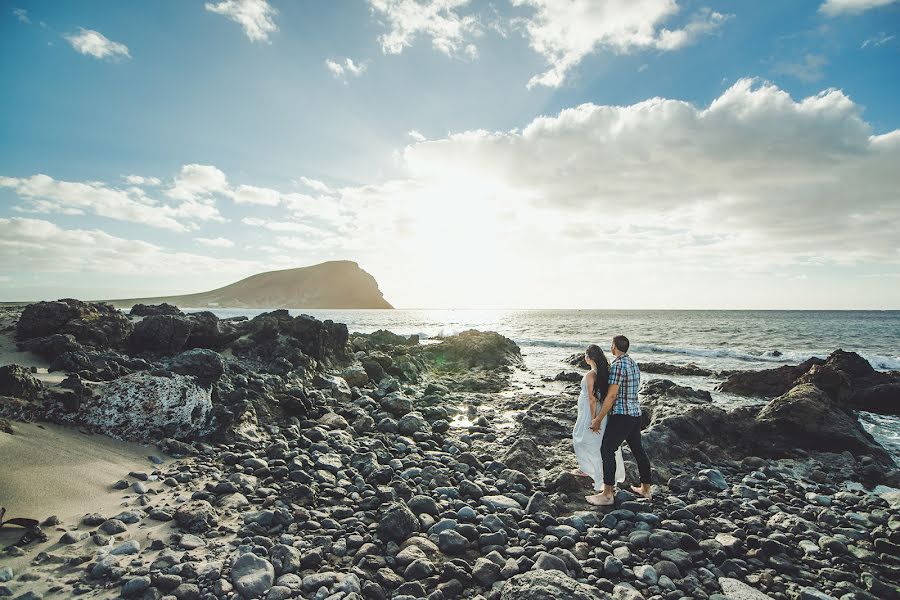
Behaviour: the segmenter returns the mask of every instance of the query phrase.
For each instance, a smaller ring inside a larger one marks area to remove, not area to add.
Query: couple
[[[638,397],[640,374],[638,366],[627,353],[630,344],[627,337],[619,335],[613,338],[611,352],[615,358],[610,365],[602,350],[596,345],[588,346],[584,357],[591,369],[582,379],[578,407],[578,416],[573,432],[574,448],[579,467],[573,474],[593,478],[595,494],[585,498],[589,503],[596,506],[614,505],[615,481],[625,481],[625,468],[620,445],[627,442],[638,465],[641,485],[631,487],[634,492],[647,499],[651,499],[650,464],[641,443],[640,408]]]

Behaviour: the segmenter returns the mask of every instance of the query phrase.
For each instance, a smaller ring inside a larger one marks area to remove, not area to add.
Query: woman
[[[573,474],[592,478],[594,491],[603,490],[603,474],[601,452],[601,447],[606,425],[606,418],[602,423],[599,431],[595,433],[590,428],[591,422],[599,409],[599,403],[605,396],[608,388],[609,364],[603,351],[596,345],[591,344],[587,349],[584,358],[591,368],[581,380],[581,391],[578,401],[578,416],[573,432],[573,445],[579,469],[572,471]],[[621,448],[616,451],[616,481],[625,481],[625,468]]]

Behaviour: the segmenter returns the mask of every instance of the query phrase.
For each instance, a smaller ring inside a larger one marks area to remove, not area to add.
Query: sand
[[[58,544],[63,531],[77,529],[84,514],[96,512],[109,516],[116,514],[134,505],[134,494],[112,490],[111,485],[119,479],[135,480],[127,476],[130,471],[152,472],[156,467],[148,457],[152,454],[170,461],[155,448],[120,441],[104,436],[87,434],[77,430],[52,424],[24,423],[12,422],[13,434],[0,432],[0,505],[7,509],[6,518],[21,517],[42,521],[54,514],[62,521],[58,527],[42,527],[49,538],[47,542],[29,545],[26,555],[21,557],[3,557],[2,563],[11,567],[16,575],[31,573],[33,578],[26,583],[17,584],[16,594],[29,590],[46,595],[52,582],[62,573],[48,565],[34,566],[29,563],[41,550],[63,556],[77,551]],[[16,542],[25,530],[17,527],[0,528],[0,548]],[[64,590],[58,597],[67,596]]]

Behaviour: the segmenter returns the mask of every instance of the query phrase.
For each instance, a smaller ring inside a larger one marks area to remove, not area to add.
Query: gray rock
[[[539,552],[536,556],[532,570],[544,570],[548,571],[553,570],[568,574],[568,569],[564,560],[558,557],[552,555],[546,552]]]
[[[120,533],[125,532],[127,529],[126,525],[121,521],[117,519],[111,519],[102,523],[99,528],[102,532],[108,535],[114,535]]]
[[[805,587],[800,590],[799,600],[837,600],[832,596],[824,593],[814,588],[810,587]]]
[[[468,544],[468,540],[454,529],[447,529],[440,532],[438,536],[438,547],[444,554],[451,555],[458,555],[464,553]]]
[[[134,540],[130,540],[117,545],[109,552],[114,555],[126,555],[137,554],[140,550],[140,545],[138,541]]]
[[[481,503],[494,511],[500,512],[509,509],[509,508],[522,509],[521,503],[507,496],[499,495],[491,495],[481,497]]]
[[[0,567],[0,583],[10,581],[13,577],[14,574],[10,566],[6,566],[4,567]]]
[[[718,582],[722,588],[724,595],[730,600],[773,600],[770,596],[761,592],[738,580],[733,578],[721,577]]]
[[[151,580],[149,576],[132,577],[124,582],[121,592],[122,596],[127,598],[139,596],[145,592],[151,585]]]
[[[534,570],[514,576],[505,583],[501,589],[500,600],[607,600],[609,595],[594,587],[578,582],[561,572],[554,570]]]
[[[181,505],[176,511],[174,517],[176,522],[180,528],[191,533],[202,533],[207,531],[218,523],[217,513],[210,503],[204,500],[194,500]]]
[[[634,568],[635,576],[641,581],[649,585],[656,585],[658,581],[658,576],[656,571],[652,565],[641,565]]]
[[[501,566],[483,557],[481,557],[476,560],[472,570],[472,577],[481,584],[484,588],[490,588],[496,581],[500,580]]]
[[[247,553],[240,556],[232,566],[231,575],[231,581],[237,591],[246,598],[256,598],[264,594],[272,587],[275,577],[274,568],[270,562],[252,553]]]

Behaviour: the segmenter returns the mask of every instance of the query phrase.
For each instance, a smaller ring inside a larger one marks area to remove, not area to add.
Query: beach
[[[14,596],[241,599],[262,598],[566,598],[739,598],[754,592],[771,598],[890,597],[898,593],[898,470],[893,447],[870,435],[860,414],[872,414],[894,423],[896,374],[853,352],[836,350],[796,365],[762,353],[751,369],[722,369],[668,352],[669,362],[644,361],[640,398],[656,493],[650,502],[620,486],[614,507],[596,509],[585,502],[591,483],[568,473],[575,463],[571,439],[578,385],[585,368],[575,340],[543,340],[461,328],[430,336],[411,323],[394,333],[364,313],[346,323],[282,310],[240,315],[182,311],[172,306],[145,307],[136,315],[75,300],[40,304],[6,314],[3,355],[0,377],[5,432],[0,434],[0,492],[9,517],[33,518],[44,524],[32,534],[47,537],[7,548],[1,589]],[[23,528],[3,527],[3,544],[16,544]],[[636,482],[635,465],[625,450],[629,482]]]

